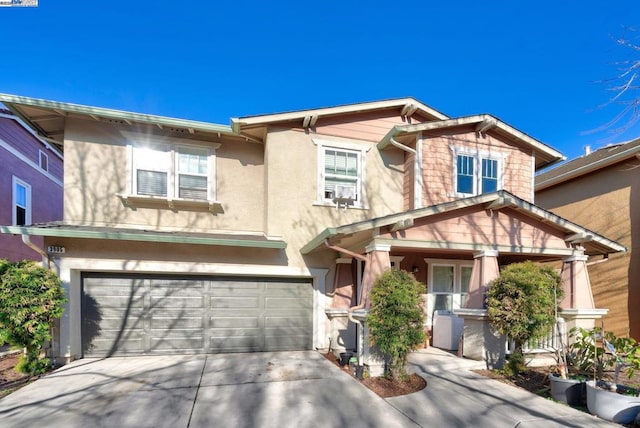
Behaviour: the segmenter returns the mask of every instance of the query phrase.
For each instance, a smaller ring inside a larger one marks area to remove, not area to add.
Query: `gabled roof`
[[[197,121],[144,114],[118,110],[74,104],[0,93],[0,101],[14,114],[29,124],[42,137],[55,144],[62,145],[63,141],[65,123],[66,117],[79,117],[86,118],[91,120],[125,124],[144,124],[157,126],[161,128],[166,127],[176,131],[192,134],[199,132],[208,133],[233,134],[229,126]]]
[[[299,122],[299,126],[305,127],[314,125],[319,118],[345,115],[378,110],[384,110],[397,109],[399,114],[404,117],[410,117],[415,114],[420,113],[428,118],[435,120],[442,120],[449,117],[411,97],[394,99],[351,104],[336,106],[260,115],[248,116],[231,119],[231,125],[234,132],[240,133],[248,129],[265,126],[277,123],[284,123]]]
[[[606,167],[633,157],[640,157],[640,138],[628,142],[607,146],[580,157],[576,158],[546,172],[542,173],[535,177],[535,190],[539,191],[591,173]]]
[[[467,126],[473,126],[476,132],[483,133],[490,131],[502,135],[520,145],[531,149],[535,154],[536,168],[541,168],[547,166],[564,159],[564,157],[560,152],[520,131],[497,118],[488,114],[477,115],[448,119],[411,125],[396,125],[386,134],[378,144],[378,149],[382,150],[392,147],[392,139],[399,138],[418,133]]]
[[[606,254],[618,252],[626,252],[626,247],[618,243],[533,204],[521,199],[506,191],[502,190],[496,192],[460,199],[454,201],[359,222],[332,228],[328,228],[323,231],[301,249],[302,254],[308,254],[325,245],[325,240],[338,239],[364,232],[369,238],[373,235],[369,232],[386,227],[403,229],[412,224],[416,220],[438,215],[476,206],[481,206],[485,209],[492,210],[498,210],[506,208],[514,209],[534,219],[550,225],[566,234],[566,242],[579,243],[585,247],[587,254]]]
[[[223,246],[281,249],[286,249],[286,242],[279,238],[274,238],[256,234],[240,233],[199,233],[154,231],[138,229],[83,226],[71,225],[57,222],[25,226],[0,226],[0,233],[19,235],[46,236],[50,237],[92,239],[153,242],[162,243],[193,244]]]

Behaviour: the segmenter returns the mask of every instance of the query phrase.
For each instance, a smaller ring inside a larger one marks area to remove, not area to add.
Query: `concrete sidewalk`
[[[459,358],[434,347],[410,354],[410,371],[420,374],[427,380],[428,386],[422,391],[405,396],[390,398],[385,400],[420,426],[455,427],[485,427],[489,428],[512,427],[524,428],[529,427],[605,427],[620,426],[602,420],[589,414],[535,395],[529,392],[477,374],[470,370],[486,368],[485,363]]]

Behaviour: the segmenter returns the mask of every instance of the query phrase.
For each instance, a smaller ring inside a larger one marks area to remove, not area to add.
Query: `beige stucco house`
[[[640,138],[626,143],[610,145],[584,155],[536,176],[536,198],[538,204],[587,227],[614,239],[627,247],[629,252],[612,254],[609,259],[601,263],[599,258],[592,259],[589,271],[596,306],[609,308],[609,312],[603,321],[605,329],[621,336],[630,336],[640,340],[640,314],[636,310],[640,302],[640,253],[637,246],[640,241]]]
[[[559,152],[490,115],[451,118],[411,98],[231,119],[231,126],[160,117],[1,94],[0,100],[45,137],[62,143],[65,153],[64,220],[59,223],[2,228],[3,233],[44,236],[43,259],[59,271],[70,300],[57,332],[54,353],[63,359],[122,354],[193,353],[301,349],[356,349],[365,364],[376,365],[365,338],[368,294],[376,275],[392,266],[413,272],[426,286],[428,327],[435,309],[455,310],[464,320],[465,355],[486,359],[488,336],[482,292],[501,266],[518,260],[564,261],[565,288],[564,315],[573,321],[603,315],[593,304],[585,263],[587,258],[625,250],[623,246],[534,205],[534,172],[563,158]]]

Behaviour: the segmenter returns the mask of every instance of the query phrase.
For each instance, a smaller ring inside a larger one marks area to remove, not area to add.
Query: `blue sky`
[[[526,133],[562,151],[569,159],[582,154],[585,145],[595,147],[640,136],[639,126],[623,134],[585,133],[607,123],[619,113],[621,105],[602,106],[612,94],[604,80],[617,76],[621,60],[632,59],[634,52],[616,45],[616,39],[630,34],[625,28],[640,25],[640,3],[636,0],[535,1],[379,2],[332,1],[314,2],[192,1],[115,1],[105,2],[40,0],[38,8],[0,8],[0,26],[3,36],[0,58],[0,92],[147,113],[227,124],[232,117],[411,96],[450,116],[490,113]]]

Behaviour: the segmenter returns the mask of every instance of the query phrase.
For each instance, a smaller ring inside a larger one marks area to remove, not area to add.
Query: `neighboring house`
[[[21,226],[63,220],[63,157],[59,150],[35,134],[24,122],[9,111],[0,108],[0,225]],[[4,258],[14,261],[28,259],[40,261],[43,257],[39,253],[25,245],[20,236],[0,235],[0,259]],[[32,242],[35,248],[43,248],[43,237],[33,237]]]
[[[589,269],[595,302],[598,307],[608,308],[610,312],[604,320],[604,328],[624,336],[629,334],[636,339],[640,339],[640,312],[636,311],[640,303],[640,138],[627,143],[611,145],[587,154],[536,176],[536,199],[540,205],[589,228],[612,238],[628,247],[628,253],[613,254],[605,263],[595,259]]]
[[[65,285],[69,298],[54,352],[65,359],[125,354],[194,353],[302,349],[357,349],[367,365],[378,364],[369,351],[366,338],[356,339],[368,307],[369,293],[377,274],[393,266],[413,272],[428,288],[427,314],[437,309],[457,310],[465,319],[465,355],[485,359],[487,336],[483,293],[488,282],[498,274],[498,266],[530,258],[540,262],[564,260],[565,287],[573,297],[562,302],[569,319],[602,315],[593,307],[584,262],[588,256],[624,251],[621,245],[533,205],[534,172],[563,158],[559,152],[489,115],[451,118],[411,98],[407,98],[232,119],[228,126],[118,111],[2,94],[0,100],[29,121],[38,132],[65,145],[64,221],[27,227],[4,227],[2,232],[44,237],[46,245],[65,252],[49,254]]]

